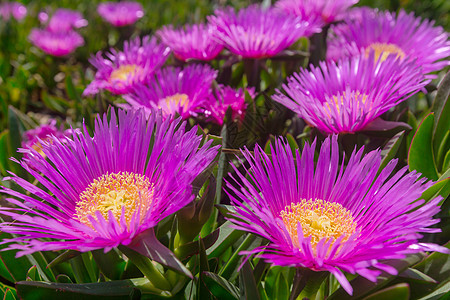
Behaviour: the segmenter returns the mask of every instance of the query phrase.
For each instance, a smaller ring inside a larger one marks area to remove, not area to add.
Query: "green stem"
[[[158,289],[170,291],[173,287],[171,285],[159,270],[158,270],[150,259],[126,247],[119,246],[119,250],[123,253],[132,261],[154,286],[158,288]]]

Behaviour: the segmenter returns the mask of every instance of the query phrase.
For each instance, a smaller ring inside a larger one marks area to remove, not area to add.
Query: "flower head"
[[[187,25],[183,28],[175,29],[171,26],[165,26],[156,33],[161,39],[163,43],[170,47],[177,58],[184,61],[191,59],[206,61],[212,60],[224,49],[222,44],[213,39],[214,29],[211,25],[199,24],[195,24],[193,25]]]
[[[87,26],[88,23],[86,19],[85,20],[80,12],[67,9],[57,9],[50,19],[50,20],[46,28],[48,31],[55,32],[67,32],[75,28],[79,28]],[[45,20],[45,17],[43,16],[44,12],[41,12],[39,15],[41,20]]]
[[[14,175],[8,179],[16,183],[28,192],[25,195],[5,187],[1,187],[1,192],[22,200],[10,198],[7,200],[19,208],[0,208],[2,214],[10,216],[15,221],[0,223],[0,230],[18,236],[2,242],[10,243],[9,249],[18,249],[20,255],[38,251],[72,249],[84,252],[97,249],[109,250],[120,245],[128,245],[141,233],[156,226],[159,221],[172,214],[193,200],[192,182],[215,157],[218,148],[210,148],[210,142],[200,146],[202,137],[196,135],[196,127],[185,133],[185,124],[170,120],[163,121],[160,112],[151,111],[148,120],[142,111],[118,112],[118,118],[112,110],[110,122],[105,115],[97,118],[93,137],[90,136],[86,128],[66,143],[62,143],[57,137],[52,137],[52,143],[42,142],[42,150],[48,159],[46,159],[33,149],[28,150],[28,157],[19,163],[45,188],[38,187]]]
[[[358,2],[360,0],[281,0],[276,2],[276,6],[289,14],[297,15],[302,20],[308,21],[312,25],[316,24],[319,28],[332,22],[342,19],[347,9]]]
[[[0,15],[5,21],[9,20],[11,16],[16,20],[19,21],[23,19],[27,14],[27,8],[22,4],[18,2],[4,2],[0,4]]]
[[[186,119],[192,116],[196,116],[196,114],[207,100],[211,92],[212,83],[217,76],[217,72],[206,65],[189,65],[183,69],[179,68],[169,67],[161,70],[157,72],[148,85],[142,85],[136,88],[133,93],[123,96],[131,107],[138,108],[143,108],[147,111],[153,108],[160,108],[165,116],[173,115],[177,114]]]
[[[302,153],[298,151],[293,155],[290,146],[279,139],[272,148],[271,159],[258,145],[253,153],[246,149],[241,152],[247,161],[244,174],[234,167],[237,175],[232,176],[233,180],[227,184],[227,191],[236,209],[236,219],[232,220],[238,229],[257,234],[269,240],[271,244],[250,250],[275,265],[303,267],[316,271],[329,271],[334,275],[348,293],[352,294],[352,288],[342,271],[360,275],[374,282],[382,270],[395,275],[396,269],[379,261],[389,259],[399,259],[408,254],[427,250],[449,252],[446,248],[437,245],[420,243],[421,232],[440,232],[438,228],[428,228],[440,220],[431,218],[439,211],[440,196],[426,203],[423,199],[416,201],[433,182],[424,183],[425,179],[415,172],[406,174],[407,167],[393,174],[396,163],[394,159],[376,177],[381,161],[380,151],[372,151],[363,157],[363,149],[353,152],[345,169],[339,159],[339,149],[336,136],[324,140],[316,166],[314,162],[315,142],[310,147],[307,143]]]
[[[100,90],[105,89],[115,94],[122,94],[130,92],[137,84],[145,83],[153,75],[154,71],[160,68],[165,62],[170,53],[170,49],[158,43],[155,37],[151,38],[147,36],[142,39],[142,44],[139,38],[124,43],[124,51],[119,51],[112,49],[105,59],[100,51],[95,56],[90,59],[91,64],[98,69],[94,79],[88,86],[83,95],[97,94]]]
[[[247,105],[245,101],[245,89],[240,89],[236,90],[230,86],[219,85],[215,92],[216,93],[211,94],[209,100],[205,106],[204,113],[207,119],[222,126],[225,116],[228,109],[230,107],[232,111],[232,119],[238,119],[242,121],[244,117]],[[251,97],[254,97],[254,89],[252,88],[247,89]]]
[[[133,24],[139,19],[143,17],[144,13],[143,8],[141,4],[137,2],[127,1],[123,1],[119,2],[108,2],[100,3],[97,8],[97,11],[102,18],[114,26],[119,27]]]
[[[59,141],[63,143],[67,142],[67,137],[72,135],[74,132],[74,130],[70,129],[65,130],[61,128],[56,127],[56,120],[52,120],[47,124],[42,124],[35,128],[28,130],[23,133],[22,142],[22,148],[25,149],[33,149],[42,155],[45,153],[42,150],[42,141],[51,143],[53,137],[57,137]],[[27,150],[24,152],[27,153]]]
[[[416,65],[414,61],[397,58],[393,55],[388,56],[385,61],[375,59],[373,50],[367,58],[363,56],[340,60],[337,64],[333,62],[321,62],[319,67],[312,66],[310,71],[304,69],[288,78],[288,85],[283,85],[286,95],[279,92],[274,96],[274,100],[284,105],[295,112],[309,124],[326,133],[352,133],[363,130],[365,126],[392,107],[405,100],[411,95],[417,92],[430,81],[423,77],[421,68]]]
[[[42,50],[46,53],[55,56],[63,56],[72,53],[77,48],[84,45],[84,41],[81,35],[74,31],[62,32],[51,32],[51,31],[34,28],[29,35],[29,39],[34,45]]]
[[[300,37],[305,36],[308,29],[308,22],[300,22],[297,18],[285,14],[277,9],[271,8],[265,9],[257,5],[252,5],[236,12],[231,8],[215,11],[215,15],[208,17],[209,23],[216,27],[214,31],[216,39],[223,43],[232,53],[239,55],[245,58],[261,58],[272,57],[296,42]]]
[[[450,65],[450,61],[445,59],[450,56],[450,44],[448,33],[441,27],[433,27],[435,21],[424,20],[414,17],[413,13],[408,14],[404,11],[401,11],[397,14],[389,12],[379,12],[368,9],[357,11],[360,17],[357,17],[353,14],[349,16],[344,24],[339,24],[331,27],[331,35],[328,41],[328,58],[335,60],[345,57],[359,55],[367,55],[369,51],[374,50],[376,54],[377,59],[380,55],[383,59],[389,54],[395,54],[402,58],[409,58],[416,59],[416,63],[422,67],[424,73],[427,73],[439,70],[446,66]]]

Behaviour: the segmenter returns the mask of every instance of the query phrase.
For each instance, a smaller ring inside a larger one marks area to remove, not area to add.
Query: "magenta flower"
[[[81,35],[74,31],[62,32],[51,32],[51,31],[34,28],[29,35],[29,39],[34,45],[42,50],[46,53],[55,56],[63,56],[72,53],[77,48],[84,45],[84,41]]]
[[[429,228],[440,221],[432,218],[439,210],[440,196],[426,203],[423,199],[416,201],[426,189],[433,184],[414,172],[405,175],[407,167],[394,174],[396,160],[391,161],[376,177],[381,161],[380,151],[372,151],[363,157],[363,149],[353,152],[345,169],[339,159],[339,149],[336,136],[326,139],[320,150],[317,165],[314,164],[315,142],[310,146],[306,144],[301,154],[297,149],[294,157],[289,145],[282,140],[277,140],[272,148],[271,159],[258,145],[253,153],[247,149],[241,151],[248,163],[243,164],[246,173],[242,173],[232,164],[237,175],[232,175],[232,182],[227,182],[227,191],[236,210],[236,219],[232,220],[238,229],[259,235],[269,240],[269,245],[259,247],[246,253],[254,253],[276,265],[302,267],[317,271],[327,271],[332,273],[348,293],[352,295],[352,288],[342,271],[361,275],[374,283],[382,271],[397,275],[396,269],[379,261],[390,259],[402,259],[407,254],[423,251],[438,251],[448,253],[448,249],[437,245],[420,243],[421,232],[432,233],[441,231],[437,228]]]
[[[211,93],[211,86],[217,75],[217,72],[206,65],[188,65],[185,69],[170,67],[161,70],[157,72],[148,85],[142,85],[136,88],[134,93],[128,94],[123,97],[128,102],[128,106],[135,108],[143,108],[148,112],[155,108],[161,109],[164,116],[174,116],[178,114],[184,119],[197,115],[203,105],[208,99]]]
[[[284,105],[295,112],[309,124],[328,134],[335,133],[352,133],[363,130],[365,126],[392,107],[405,100],[410,96],[416,93],[430,81],[422,76],[422,70],[411,60],[402,60],[391,55],[384,60],[375,61],[373,50],[368,57],[361,56],[342,60],[337,63],[331,62],[321,62],[319,67],[311,66],[311,71],[304,69],[288,78],[288,84],[282,86],[287,95],[283,95],[279,90],[273,99]]]
[[[27,8],[22,4],[18,2],[5,2],[0,4],[0,16],[6,21],[10,20],[11,15],[15,20],[20,21],[27,15]]]
[[[237,119],[242,121],[244,118],[247,105],[245,101],[245,90],[241,89],[236,90],[230,86],[219,85],[214,94],[211,94],[208,102],[206,103],[205,108],[203,113],[207,119],[222,126],[227,111],[229,107],[231,107],[232,113],[232,119],[235,120]],[[254,97],[254,88],[248,88],[247,90],[252,98]]]
[[[56,120],[50,120],[49,124],[44,124],[37,127],[33,129],[28,130],[23,133],[22,142],[22,148],[27,149],[24,153],[28,153],[28,149],[34,149],[35,150],[42,155],[45,153],[42,150],[42,142],[46,142],[51,143],[53,138],[54,137],[58,138],[59,141],[63,143],[67,142],[67,137],[71,135],[78,130],[66,129],[56,127]]]
[[[321,27],[325,25],[341,19],[345,14],[348,8],[360,1],[358,0],[279,0],[275,5],[287,13],[292,14],[298,17],[302,20],[307,21],[312,25],[316,25],[317,27]]]
[[[119,27],[133,24],[139,19],[143,17],[144,13],[143,8],[141,4],[137,2],[127,1],[123,1],[119,2],[108,2],[100,3],[97,8],[97,11],[102,18],[114,26]]]
[[[362,16],[356,17],[353,15],[346,19],[346,23],[332,26],[332,33],[328,41],[328,47],[329,51],[327,55],[329,59],[336,60],[342,57],[353,56],[363,54],[367,55],[368,51],[374,50],[377,58],[380,56],[384,59],[388,54],[393,53],[402,58],[409,58],[416,59],[418,65],[422,67],[424,73],[440,70],[446,66],[450,65],[450,61],[447,59],[450,55],[450,44],[448,33],[441,27],[433,27],[435,21],[424,20],[414,17],[413,13],[408,14],[401,10],[398,15],[390,12],[379,12],[369,9],[357,11]]]
[[[236,13],[231,7],[223,10],[216,10],[214,16],[208,16],[208,20],[215,28],[214,32],[216,39],[225,45],[231,52],[244,58],[265,58],[274,56],[294,43],[301,37],[306,35],[309,29],[307,22],[302,22],[296,18],[285,14],[277,9],[271,8],[265,9],[257,5],[253,5],[241,10]]]
[[[88,23],[86,19],[85,20],[80,12],[67,9],[57,9],[51,18],[46,28],[48,31],[57,32],[65,32],[70,31],[74,28],[79,28],[87,26]],[[46,19],[43,14],[47,13],[42,12],[38,15],[41,21],[48,19],[48,15]]]
[[[17,236],[1,242],[9,244],[8,249],[19,249],[18,256],[38,251],[49,251],[71,249],[84,252],[99,249],[109,250],[120,245],[128,245],[145,230],[155,227],[159,221],[174,213],[193,200],[192,182],[214,158],[217,153],[217,147],[210,148],[210,143],[200,146],[202,137],[196,135],[196,127],[185,133],[185,123],[174,122],[170,120],[163,121],[160,113],[153,111],[148,118],[141,112],[129,112],[119,111],[117,120],[113,110],[109,122],[106,115],[97,118],[94,135],[90,136],[86,128],[64,144],[56,137],[52,137],[52,143],[42,142],[42,149],[47,159],[34,150],[29,150],[28,157],[19,164],[35,178],[44,188],[38,187],[14,175],[7,179],[13,181],[27,191],[27,195],[2,187],[0,192],[16,197],[6,199],[19,208],[0,207],[1,213],[12,217],[14,221],[1,223],[0,230]]]
[[[212,60],[224,49],[222,44],[213,39],[214,29],[211,25],[199,24],[192,25],[186,25],[185,28],[174,29],[172,25],[166,26],[157,31],[157,35],[161,38],[162,42],[172,49],[174,56],[183,61],[191,59],[206,61]]]
[[[138,84],[145,83],[154,72],[164,64],[170,52],[169,48],[158,43],[156,38],[147,36],[141,40],[137,38],[131,41],[124,43],[124,51],[118,51],[112,48],[105,59],[100,51],[95,56],[90,59],[91,64],[98,69],[94,79],[85,90],[83,95],[89,95],[98,93],[101,90],[105,89],[115,94],[123,94],[131,92],[134,87]]]

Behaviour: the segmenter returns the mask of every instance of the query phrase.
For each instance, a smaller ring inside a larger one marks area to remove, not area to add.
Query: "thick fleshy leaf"
[[[113,281],[97,283],[79,284],[45,282],[27,281],[21,281],[16,284],[18,296],[22,299],[76,299],[90,299],[94,300],[107,299],[122,299],[127,298],[132,294],[134,289],[146,289],[146,285],[148,285],[148,280],[144,278],[140,278],[138,279],[134,279],[118,281]]]
[[[173,251],[180,260],[184,260],[190,257],[199,253],[199,245],[198,241],[195,241],[182,245]],[[205,250],[211,247],[217,240],[219,236],[220,230],[219,228],[212,233],[204,238],[203,237],[203,242],[205,246]]]
[[[178,260],[174,253],[167,248],[158,241],[155,235],[153,228],[151,228],[142,233],[136,238],[133,241],[133,242],[126,247],[135,251],[171,269],[187,276],[193,278],[191,273],[182,262]]]
[[[439,148],[446,133],[450,128],[450,103],[449,99],[450,91],[450,72],[448,72],[440,84],[433,103],[432,110],[435,114],[434,126],[433,133],[433,147],[436,154]]]
[[[243,265],[239,273],[240,285],[241,289],[240,290],[241,298],[247,299],[258,300],[260,299],[259,291],[258,290],[253,273],[253,271],[249,261],[247,260]]]
[[[410,295],[410,292],[408,284],[401,283],[403,284],[399,284],[389,287],[364,298],[364,300],[373,300],[377,299],[390,300],[408,300]]]
[[[214,273],[210,272],[204,272],[203,280],[211,293],[218,299],[226,299],[224,300],[233,299],[239,299],[239,289],[234,285],[228,281],[224,278]]]
[[[207,272],[210,271],[208,261],[208,257],[207,257],[205,248],[202,238],[197,241],[199,245],[199,253],[198,257],[199,265],[199,274],[197,288],[197,299],[201,300],[206,299],[211,299],[211,296],[208,290],[204,281],[203,280],[204,275],[203,272]]]
[[[439,282],[443,281],[450,278],[450,255],[438,252],[434,252],[427,257],[422,261],[416,265],[414,265],[414,269],[416,269],[426,274],[435,280]],[[450,250],[450,241],[444,246]]]
[[[447,191],[448,189],[447,187],[450,183],[450,178],[446,178],[435,183],[425,191],[423,193],[420,198],[425,200],[428,201],[440,195],[445,199],[448,195]]]
[[[403,139],[403,138],[405,131],[402,131],[398,133],[387,142],[385,146],[381,152],[382,158],[383,158],[379,168],[378,173],[379,174],[384,167],[394,158]]]
[[[421,173],[428,178],[432,180],[437,180],[438,176],[435,164],[433,151],[432,144],[432,134],[434,119],[434,113],[429,113],[431,114],[427,115],[420,125],[411,143],[408,155],[408,162],[410,171],[415,170]]]
[[[116,280],[120,279],[124,271],[126,264],[126,262],[121,258],[117,252],[114,249],[105,254],[102,250],[98,250],[92,251],[93,257],[101,272],[109,279]]]
[[[227,221],[220,227],[219,236],[216,242],[207,250],[207,254],[209,259],[217,257],[221,255],[245,233],[230,227],[231,222]]]
[[[74,250],[67,250],[58,256],[47,265],[47,268],[50,268],[55,266],[61,263],[68,261],[73,258],[77,256],[81,255],[81,252]]]
[[[232,275],[237,273],[235,273],[238,269],[240,261],[242,256],[241,256],[240,252],[243,251],[250,249],[254,240],[256,239],[256,235],[248,234],[247,236],[241,244],[234,252],[230,259],[228,259],[228,260],[224,267],[220,270],[219,275],[220,275],[230,280],[231,279],[232,281]]]
[[[327,298],[328,300],[345,299],[358,299],[367,295],[375,290],[379,290],[380,289],[396,278],[397,277],[384,272],[377,278],[377,282],[372,282],[362,276],[358,276],[349,282],[353,289],[353,295],[349,296],[347,292],[341,287],[332,294]],[[386,261],[382,263],[389,265],[393,267],[400,273],[421,261],[425,257],[425,253],[418,253],[416,254],[410,255],[404,259],[398,260]]]

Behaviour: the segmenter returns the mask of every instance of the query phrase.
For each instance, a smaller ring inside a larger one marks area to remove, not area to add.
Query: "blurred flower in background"
[[[206,61],[214,59],[223,49],[223,45],[219,43],[213,38],[214,32],[214,26],[203,24],[195,24],[193,25],[187,25],[183,28],[174,29],[172,25],[165,26],[158,30],[156,34],[158,35],[164,44],[171,48],[176,58],[185,61],[190,59]]]
[[[353,133],[361,130],[377,117],[419,91],[430,81],[423,76],[421,68],[413,61],[406,59],[402,60],[394,55],[390,55],[384,60],[375,60],[375,52],[371,50],[368,57],[358,56],[341,60],[337,64],[333,62],[321,62],[319,67],[311,66],[311,70],[303,69],[287,79],[288,83],[282,86],[287,96],[278,91],[274,98],[274,100],[284,105],[295,112],[309,124],[328,134],[335,133]]]
[[[395,276],[398,271],[393,267],[382,262],[388,259],[402,259],[408,254],[424,251],[437,251],[449,253],[449,249],[433,244],[420,243],[421,233],[441,232],[440,228],[429,228],[440,221],[432,217],[440,211],[439,202],[443,199],[439,196],[426,203],[423,199],[416,201],[433,182],[427,182],[416,172],[406,174],[407,167],[393,174],[397,161],[392,159],[377,178],[381,160],[380,151],[373,151],[363,156],[363,149],[353,152],[345,169],[340,169],[339,148],[336,136],[326,139],[322,145],[315,165],[315,141],[311,146],[306,144],[301,154],[298,149],[294,155],[289,145],[280,138],[271,148],[270,158],[258,145],[253,153],[247,149],[241,151],[248,164],[243,171],[232,164],[235,174],[227,185],[227,191],[236,209],[235,219],[231,218],[238,229],[256,234],[269,240],[271,244],[240,253],[257,255],[276,265],[302,267],[317,271],[327,271],[332,273],[347,292],[351,295],[353,290],[343,271],[360,275],[375,283],[382,270]]]
[[[252,5],[248,7],[235,12],[233,8],[229,7],[225,9],[216,10],[214,15],[208,17],[209,23],[214,26],[214,36],[219,41],[234,54],[246,58],[265,58],[272,57],[293,44],[301,37],[305,36],[310,30],[308,22],[300,22],[297,18],[285,14],[274,8],[264,8],[258,5]]]
[[[171,50],[166,46],[158,43],[155,37],[146,36],[142,40],[138,37],[130,41],[125,42],[123,51],[118,51],[112,48],[104,59],[102,52],[98,52],[95,57],[90,58],[91,63],[97,70],[94,80],[85,88],[83,95],[90,95],[95,94],[103,90],[107,90],[115,94],[123,94],[131,92],[134,87],[138,84],[146,83],[156,70],[158,70],[165,62]]]
[[[97,11],[102,18],[114,26],[119,27],[133,24],[139,19],[143,17],[144,13],[143,8],[141,4],[137,2],[125,1],[119,2],[108,2],[100,3],[97,8]]]
[[[349,7],[350,7],[360,1],[358,0],[280,0],[275,3],[275,6],[281,9],[285,12],[296,16],[300,18],[300,20],[308,22],[310,27],[313,28],[316,26],[320,28],[327,24],[337,21],[342,19]]]
[[[54,32],[67,32],[75,28],[79,28],[84,27],[88,25],[88,21],[84,18],[80,12],[67,9],[60,8],[55,11],[50,19],[46,27],[46,30]],[[40,12],[38,16],[41,23],[46,23],[49,18],[47,12]]]
[[[57,138],[61,143],[66,143],[69,136],[72,136],[75,132],[79,132],[78,128],[77,130],[69,129],[64,130],[62,126],[59,129],[56,125],[56,120],[52,119],[46,124],[42,124],[35,128],[28,130],[23,133],[22,142],[22,148],[27,149],[26,151],[20,151],[26,154],[29,153],[29,149],[33,149],[38,153],[44,157],[46,156],[42,150],[42,142],[48,143],[52,144],[53,137]]]
[[[2,2],[4,3],[0,3],[0,15],[3,20],[7,21],[9,20],[11,16],[18,21],[22,20],[27,14],[27,8],[22,4],[18,2]]]
[[[144,108],[148,113],[154,108],[160,108],[165,116],[174,116],[178,114],[183,118],[186,119],[192,116],[197,116],[200,111],[202,106],[207,102],[211,94],[212,83],[217,75],[217,71],[206,65],[194,65],[189,65],[182,69],[181,68],[167,67],[157,72],[148,85],[142,85],[137,87],[133,93],[125,95],[124,98],[132,108]]]
[[[42,50],[46,53],[55,56],[63,56],[72,53],[77,48],[85,44],[82,36],[76,32],[71,30],[67,32],[54,32],[43,29],[33,28],[29,36],[29,39],[34,45]]]
[[[253,97],[254,99],[255,93],[253,88],[241,89],[235,89],[229,86],[219,85],[211,95],[209,99],[205,106],[203,113],[208,121],[210,121],[222,125],[224,121],[227,110],[231,108],[232,115],[231,116],[233,120],[243,121],[247,105],[245,101],[245,91],[247,91],[252,99]]]
[[[409,58],[416,59],[416,63],[423,68],[424,74],[440,70],[446,66],[450,65],[450,61],[447,59],[450,55],[450,44],[448,33],[444,31],[442,27],[433,27],[435,21],[424,20],[402,10],[398,14],[386,11],[380,12],[369,9],[360,9],[349,16],[343,24],[338,24],[331,27],[330,36],[328,40],[328,50],[327,59],[337,60],[343,57],[348,57],[362,54],[367,56],[369,50],[374,50],[376,60],[380,55],[383,59],[390,54],[394,54],[401,58]]]

